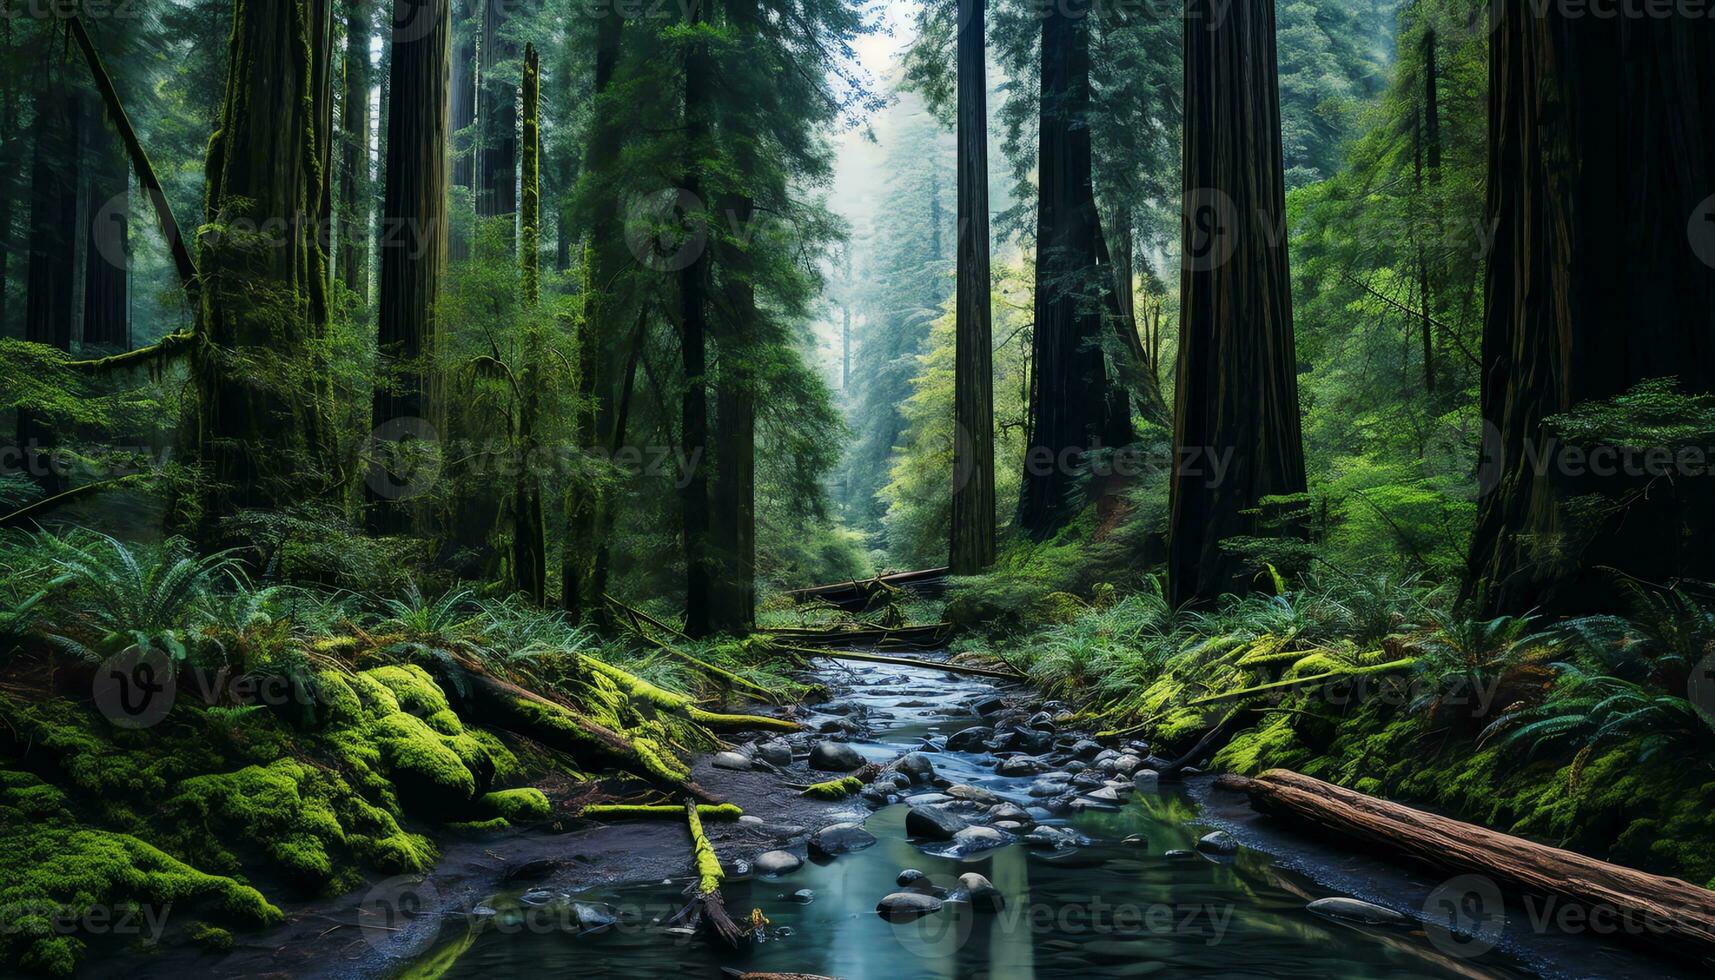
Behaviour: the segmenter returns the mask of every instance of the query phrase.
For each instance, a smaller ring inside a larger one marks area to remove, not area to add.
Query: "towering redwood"
[[[372,423],[377,429],[399,419],[421,419],[444,431],[446,408],[436,402],[432,360],[439,328],[436,308],[447,255],[447,191],[448,87],[451,20],[448,0],[393,0],[396,24],[413,17],[429,19],[425,28],[401,35],[392,46],[389,85],[392,106],[389,110],[383,196],[378,315],[378,377],[372,407]],[[396,533],[412,526],[413,504],[376,490],[396,484],[383,475],[371,474],[369,524],[373,531]]]
[[[1185,35],[1184,182],[1182,301],[1170,513],[1168,577],[1173,602],[1206,601],[1248,585],[1238,561],[1220,548],[1224,539],[1266,530],[1254,512],[1265,496],[1300,493],[1305,490],[1286,241],[1283,233],[1285,213],[1273,4],[1264,0],[1242,0],[1217,17],[1214,0],[1188,0]]]
[[[545,356],[540,331],[534,322],[528,322],[521,374],[518,443],[522,460],[513,497],[512,571],[515,588],[539,605],[545,600],[546,574],[546,537],[539,476],[534,470],[538,446],[536,430],[539,412],[540,359]],[[522,296],[526,319],[535,316],[540,297],[540,129],[539,125],[540,69],[535,46],[526,44],[521,89],[523,111],[520,212],[520,259]]]
[[[347,0],[346,44],[343,58],[340,139],[337,276],[360,304],[368,303],[368,257],[370,222],[370,155],[371,132],[369,95],[371,86],[369,50],[373,27],[369,0]]]
[[[1596,466],[1558,466],[1545,418],[1582,402],[1615,396],[1644,379],[1673,376],[1690,392],[1715,391],[1715,271],[1688,246],[1686,229],[1715,187],[1715,119],[1706,97],[1715,87],[1715,31],[1705,19],[1572,17],[1552,5],[1545,15],[1497,4],[1491,37],[1489,211],[1496,232],[1487,270],[1481,408],[1499,437],[1499,483],[1481,501],[1469,559],[1467,595],[1484,611],[1580,611],[1613,605],[1608,569],[1660,583],[1680,576],[1715,579],[1715,498],[1701,479],[1596,474]],[[1626,504],[1608,514],[1575,513],[1569,502],[1594,493]]]
[[[684,554],[686,565],[686,632],[693,637],[707,636],[711,630],[711,577],[709,565],[710,504],[707,478],[708,420],[706,339],[709,328],[708,289],[711,266],[706,248],[699,248],[696,257],[679,272],[681,353],[684,387],[681,415],[681,452],[688,468],[680,474]],[[687,47],[684,75],[686,166],[683,189],[699,201],[703,192],[698,160],[709,134],[709,114],[713,101],[710,89],[714,74],[705,41],[694,37]],[[692,31],[700,31],[705,19],[701,3],[688,5],[686,20]],[[692,220],[713,221],[704,213],[687,216]]]
[[[455,135],[469,129],[476,120],[476,70],[478,25],[472,12],[472,6],[487,6],[480,0],[453,0],[454,22],[451,74],[451,132]],[[474,191],[474,152],[461,143],[455,147],[452,166],[452,185]],[[450,260],[461,261],[470,258],[468,237],[462,229],[450,228]]]
[[[87,181],[87,206],[85,210],[84,288],[82,339],[83,345],[111,351],[130,348],[128,313],[129,233],[129,169],[121,139],[106,122],[100,104],[92,98],[83,112],[83,148]]]
[[[217,522],[241,509],[276,509],[330,488],[326,451],[328,380],[317,368],[316,345],[327,332],[327,258],[318,234],[327,197],[322,166],[330,114],[317,68],[330,60],[329,0],[245,0],[235,6],[227,88],[218,134],[209,145],[206,189],[208,222],[201,241],[202,299],[195,369],[202,401],[197,450],[202,465],[200,531],[206,541],[223,537]]]
[[[1090,133],[1089,31],[1087,15],[1053,3],[1042,16],[1038,178],[1039,194],[1035,267],[1035,322],[1029,402],[1029,434],[1019,508],[1019,525],[1036,539],[1048,537],[1078,511],[1079,454],[1129,426],[1129,419],[1115,418],[1116,401],[1112,399],[1101,343],[1102,305],[1091,297],[1096,292],[1098,228],[1093,191]]]
[[[475,156],[475,204],[478,217],[512,216],[517,210],[518,151],[516,89],[499,76],[499,65],[518,56],[516,43],[503,37],[511,5],[503,0],[480,0],[482,12],[478,64],[478,93],[477,116],[480,140]]]
[[[957,73],[957,199],[958,221],[955,336],[954,450],[949,563],[955,575],[974,575],[992,563],[995,555],[995,494],[993,448],[992,333],[990,298],[987,138],[985,0],[958,0]]]
[[[579,450],[592,451],[606,444],[616,453],[622,442],[614,437],[623,426],[616,411],[616,396],[609,375],[617,329],[611,288],[589,288],[579,329],[578,412],[576,435]],[[562,606],[574,620],[588,614],[603,617],[608,532],[614,522],[615,500],[596,486],[569,487],[564,504],[567,528],[562,555]],[[596,8],[593,92],[595,105],[587,144],[585,170],[592,175],[610,174],[618,160],[623,134],[607,103],[624,33],[623,3],[611,2]],[[622,245],[617,199],[610,194],[597,204],[586,254],[590,283],[610,283],[627,258]]]

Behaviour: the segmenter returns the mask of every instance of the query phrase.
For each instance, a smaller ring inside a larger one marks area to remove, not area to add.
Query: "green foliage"
[[[141,651],[162,650],[180,663],[188,659],[192,641],[187,628],[197,616],[217,577],[231,572],[236,567],[230,555],[196,556],[186,542],[175,538],[156,548],[138,549],[103,535],[81,546],[70,539],[55,548],[54,562],[62,571],[68,596],[60,606],[66,622],[51,637],[60,648],[93,662],[132,646]]]

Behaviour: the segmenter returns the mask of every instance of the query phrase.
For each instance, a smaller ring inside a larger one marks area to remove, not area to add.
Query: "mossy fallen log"
[[[718,803],[723,801],[690,779],[688,769],[668,750],[643,737],[630,738],[599,723],[574,707],[492,676],[471,663],[455,667],[437,662],[434,666],[441,674],[442,688],[462,699],[461,713],[486,726],[507,730],[582,760],[597,761],[691,795],[705,802]]]
[[[1657,950],[1672,951],[1706,963],[1715,961],[1715,892],[1672,878],[1655,875],[1397,804],[1291,771],[1275,769],[1252,779],[1225,775],[1217,785],[1245,793],[1258,810],[1412,862],[1443,875],[1478,875],[1513,890],[1567,900],[1588,911],[1594,924],[1597,914],[1616,924],[1616,934],[1629,935]],[[1491,915],[1505,914],[1499,908],[1480,910]]]
[[[579,815],[586,818],[603,820],[649,818],[677,818],[684,814],[684,808],[678,805],[662,804],[592,804],[583,808]],[[735,820],[743,815],[743,809],[736,805],[728,803],[715,805],[698,805],[697,810],[700,818],[714,820]]]
[[[687,696],[664,689],[636,675],[587,656],[583,662],[589,669],[609,679],[630,698],[650,705],[659,710],[678,713],[690,721],[712,730],[731,731],[761,729],[785,732],[797,732],[801,726],[789,720],[760,715],[715,713],[700,708]]]
[[[746,690],[760,699],[772,703],[781,703],[780,692],[772,691],[737,674],[703,660],[673,645],[653,637],[643,628],[645,624],[681,639],[688,639],[683,633],[645,613],[621,602],[612,596],[604,594],[604,599],[616,610],[631,620],[632,632],[649,644],[692,666],[702,673],[719,681],[729,688]]]
[[[1220,703],[1293,690],[1370,675],[1395,672],[1411,668],[1415,663],[1415,659],[1407,658],[1382,664],[1330,671],[1308,676],[1272,682],[1200,698],[1187,703],[1185,707],[1195,707]]]
[[[692,916],[706,919],[717,935],[735,949],[744,934],[726,911],[721,891],[724,875],[717,853],[704,832],[698,808],[693,802],[687,801],[684,807],[689,833],[692,841],[693,863],[697,878],[693,886],[694,892],[690,908]]]

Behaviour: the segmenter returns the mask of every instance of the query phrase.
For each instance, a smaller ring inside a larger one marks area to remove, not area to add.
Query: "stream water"
[[[589,891],[565,899],[609,909],[619,922],[598,932],[578,928],[576,916],[561,916],[561,928],[530,927],[532,906],[520,892],[498,895],[485,904],[493,911],[422,957],[415,973],[443,977],[711,977],[721,970],[817,974],[860,980],[924,978],[1259,977],[1368,977],[1669,976],[1668,969],[1583,937],[1495,935],[1482,942],[1415,923],[1384,928],[1328,918],[1306,909],[1312,899],[1351,893],[1405,910],[1422,909],[1434,882],[1420,881],[1373,862],[1277,837],[1222,859],[1187,852],[1213,825],[1230,826],[1243,842],[1258,843],[1258,836],[1221,819],[1195,784],[1132,795],[1118,808],[1041,821],[1074,829],[1094,841],[1083,847],[1049,853],[1016,843],[967,857],[943,856],[931,845],[906,838],[904,804],[873,811],[854,797],[849,819],[862,821],[877,843],[834,858],[814,858],[779,878],[732,876],[723,888],[728,909],[743,922],[754,907],[768,917],[767,939],[738,952],[724,951],[707,939],[663,928],[660,921],[683,906],[683,881]],[[831,667],[823,675],[841,701],[865,706],[871,727],[856,747],[872,761],[943,744],[946,735],[977,722],[967,703],[994,689],[985,681],[913,669],[864,665],[852,670]],[[877,900],[900,889],[895,878],[910,867],[951,891],[965,871],[985,875],[1005,897],[1005,909],[985,912],[959,900],[912,922],[889,922],[876,913]],[[938,774],[1028,807],[1031,777],[999,777],[991,755],[940,750],[930,754]]]

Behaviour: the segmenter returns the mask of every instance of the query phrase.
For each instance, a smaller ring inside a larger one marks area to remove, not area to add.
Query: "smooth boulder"
[[[816,770],[835,772],[851,772],[865,765],[864,757],[854,748],[848,744],[829,741],[816,742],[811,750],[809,758],[809,765]]]
[[[763,875],[778,875],[793,872],[803,865],[802,858],[792,852],[781,850],[772,850],[758,854],[752,863],[753,872]]]
[[[896,922],[910,921],[940,910],[944,903],[938,898],[920,891],[890,893],[881,900],[875,909],[885,919]]]
[[[957,833],[967,828],[968,824],[963,818],[939,806],[914,806],[908,811],[905,821],[905,829],[908,836],[939,840],[952,840]]]
[[[875,837],[857,823],[839,823],[822,828],[811,836],[809,842],[810,849],[814,852],[826,856],[835,856],[863,849],[873,845],[877,842]]]

